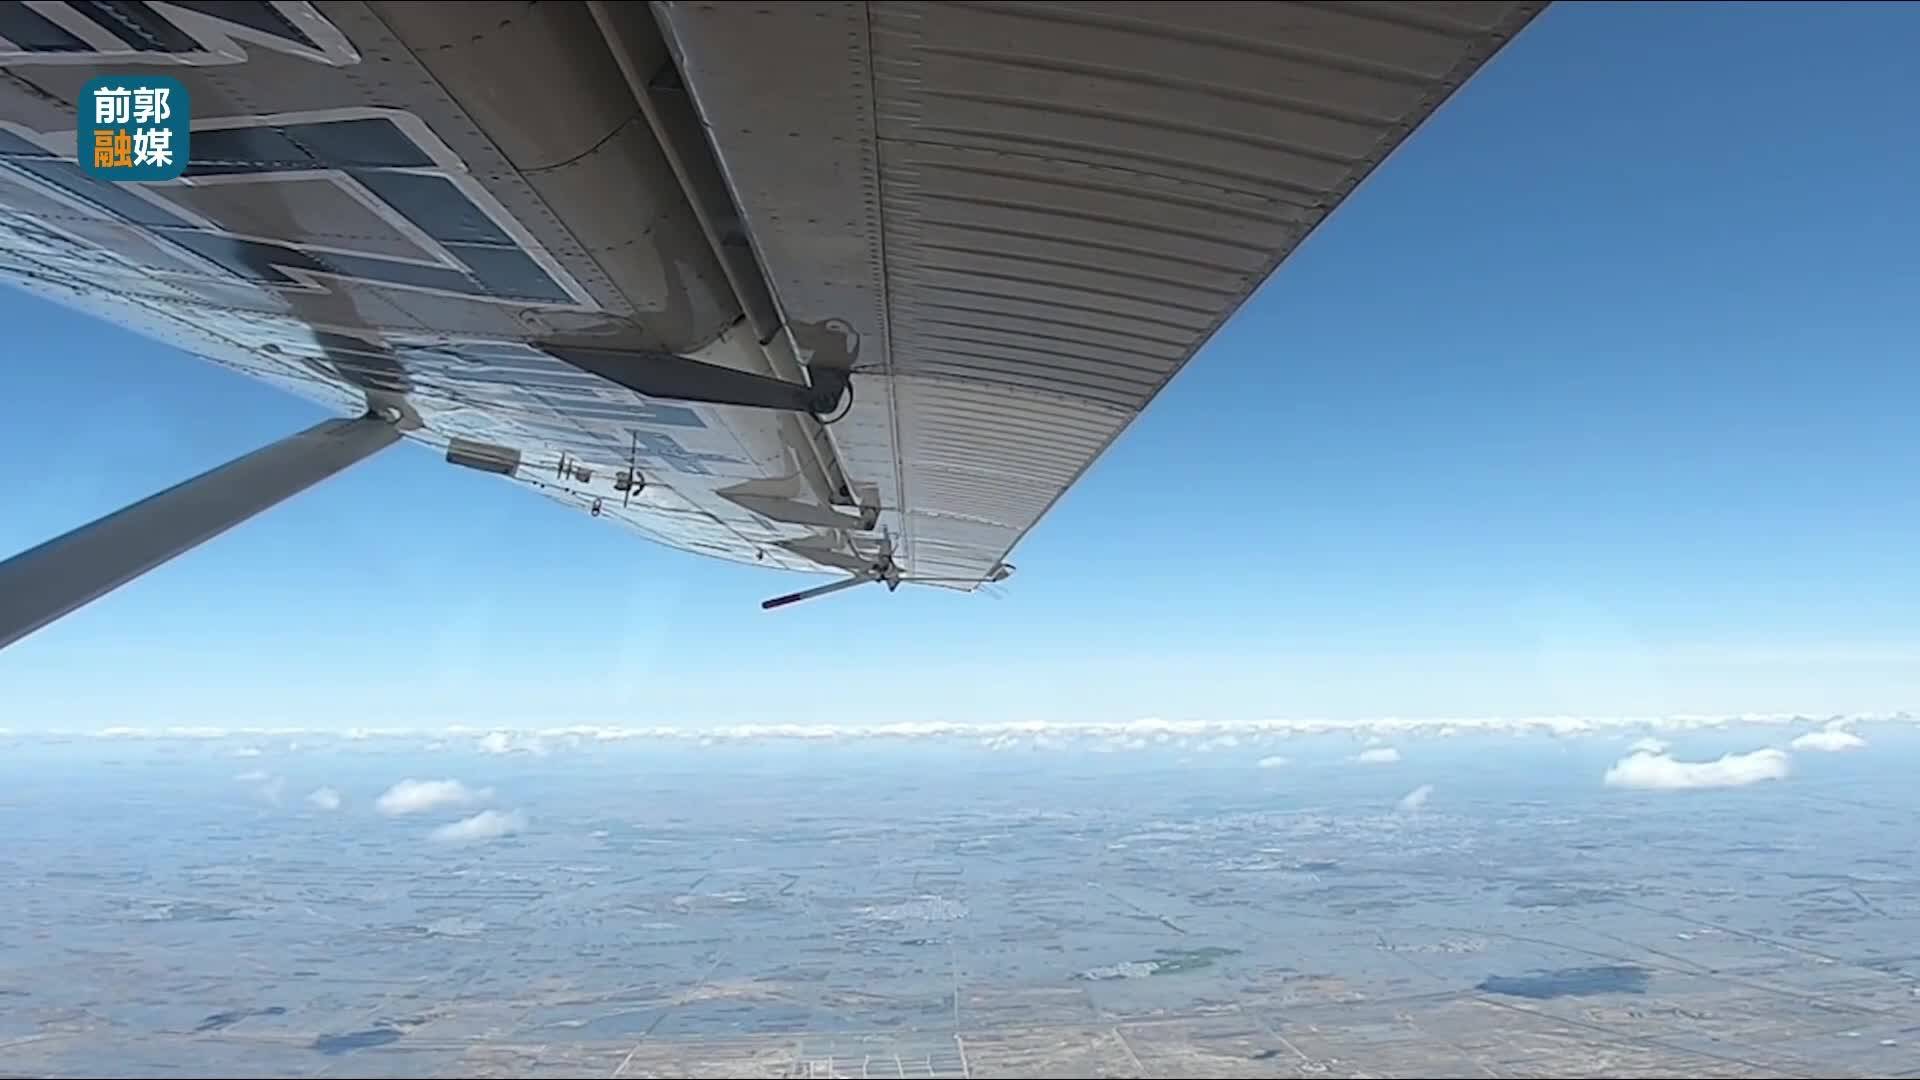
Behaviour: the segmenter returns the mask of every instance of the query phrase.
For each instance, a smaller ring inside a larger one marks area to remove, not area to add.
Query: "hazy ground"
[[[462,736],[451,740],[289,737],[0,739],[0,1073],[12,1075],[1031,1075],[1920,1075],[1920,871],[1915,852],[1919,743],[1910,725],[1859,728],[1870,745],[1782,755],[1787,777],[1710,790],[1632,790],[1602,784],[1631,736],[1396,739],[1398,758],[1352,739],[1024,739],[733,745]],[[1788,743],[1806,726],[1691,733],[1670,752],[1684,762]]]

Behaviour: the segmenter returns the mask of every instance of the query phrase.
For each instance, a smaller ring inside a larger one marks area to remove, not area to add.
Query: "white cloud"
[[[1642,736],[1629,745],[1629,753],[1635,753],[1642,752],[1654,754],[1664,753],[1670,746],[1666,741],[1652,736]]]
[[[1400,752],[1395,747],[1373,747],[1363,750],[1351,759],[1356,762],[1362,764],[1391,764],[1399,762],[1401,758]]]
[[[246,746],[237,749],[232,752],[232,756],[240,758],[250,758],[259,757],[262,752],[256,747]]]
[[[495,754],[527,753],[537,756],[544,756],[547,752],[547,748],[540,735],[517,733],[505,730],[495,730],[482,737],[478,742],[478,749],[484,753]]]
[[[1271,769],[1283,767],[1289,764],[1289,759],[1281,755],[1271,755],[1259,759],[1256,766],[1262,769]]]
[[[307,803],[321,810],[330,811],[337,810],[342,804],[341,796],[335,789],[323,786],[310,793],[307,797]]]
[[[1734,787],[1787,777],[1790,771],[1790,756],[1777,748],[1764,748],[1746,753],[1729,753],[1711,762],[1682,762],[1661,753],[1638,752],[1621,759],[1606,771],[1602,781],[1608,786],[1655,790],[1671,790]]]
[[[488,840],[518,832],[524,829],[527,823],[525,815],[519,811],[503,812],[495,810],[485,810],[462,820],[436,828],[431,835],[433,841],[445,843],[468,843]]]
[[[1863,748],[1869,744],[1863,737],[1835,726],[1831,726],[1823,730],[1805,733],[1793,739],[1789,744],[1793,750],[1801,751],[1839,752]]]
[[[1404,813],[1411,813],[1420,810],[1427,802],[1433,790],[1433,785],[1425,784],[1416,788],[1400,799],[1397,805],[1398,810]]]
[[[396,783],[376,800],[376,809],[389,816],[420,812],[443,806],[457,806],[485,800],[493,795],[491,789],[471,789],[456,779],[432,780],[422,781],[409,778]]]
[[[252,785],[256,794],[266,801],[277,805],[281,801],[286,779],[271,774],[264,769],[251,769],[234,775],[234,781]]]

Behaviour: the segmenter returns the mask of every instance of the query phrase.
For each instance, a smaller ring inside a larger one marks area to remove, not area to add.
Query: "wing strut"
[[[762,602],[762,610],[771,610],[794,603],[827,595],[857,586],[884,580],[878,576],[871,573],[862,573],[837,581],[788,594]]]
[[[0,563],[0,649],[278,503],[393,444],[402,436],[396,421],[370,413],[359,418],[329,420],[239,458],[51,540]]]

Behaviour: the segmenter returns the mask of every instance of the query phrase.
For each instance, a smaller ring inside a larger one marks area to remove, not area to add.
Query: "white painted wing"
[[[0,278],[352,414],[395,398],[417,417],[410,440],[681,549],[762,566],[839,574],[871,569],[891,545],[906,574],[964,587],[992,578],[1015,543],[1314,224],[1536,10],[1539,4],[671,4],[628,6],[300,2],[81,4],[0,4]],[[162,184],[115,184],[86,175],[76,159],[76,114],[90,78],[158,70],[190,94],[192,154],[185,176]],[[661,352],[796,383],[801,361],[857,347],[856,402],[831,428],[791,412],[651,398],[616,377]],[[783,319],[742,298],[764,270]],[[692,88],[720,168],[715,172],[678,84]],[[568,359],[585,349],[618,361],[599,369]]]
[[[974,581],[990,577],[1018,541],[1286,256],[1401,141],[1543,7],[1540,3],[1183,3],[656,4],[778,299],[793,323],[841,319],[857,328],[864,381],[851,416],[831,430],[849,477],[880,492],[902,561],[913,575]]]

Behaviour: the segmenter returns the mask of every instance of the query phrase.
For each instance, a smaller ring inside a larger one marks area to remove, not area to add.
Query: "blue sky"
[[[1017,551],[1005,598],[862,590],[768,615],[756,603],[805,581],[670,551],[409,446],[362,465],[0,653],[0,727],[273,722],[305,724],[830,721],[1412,716],[1874,710],[1920,705],[1916,406],[1920,143],[1905,136],[1920,89],[1920,9],[1889,5],[1596,5],[1553,8],[1401,150],[1308,242]],[[0,291],[10,361],[0,365],[0,398],[14,406],[0,432],[0,551],[16,551],[321,418],[314,406],[12,291]]]

